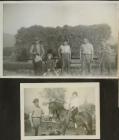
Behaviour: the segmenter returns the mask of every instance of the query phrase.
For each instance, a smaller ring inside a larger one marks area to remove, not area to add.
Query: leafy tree
[[[49,111],[51,115],[52,113],[53,117],[55,117],[56,119],[60,119],[59,116],[60,118],[60,113],[62,110],[63,109],[64,109],[65,96],[64,92],[65,94],[65,89],[61,88],[56,88],[50,89],[52,88],[46,88],[45,90],[44,88],[45,98],[47,98],[49,101]]]
[[[22,59],[24,54],[25,56],[24,60],[25,58],[29,59],[30,54],[29,53],[29,49],[34,41],[36,37],[43,41],[46,53],[49,49],[53,50],[53,52],[56,56],[58,54],[57,49],[58,51],[58,47],[62,44],[63,40],[67,39],[68,40],[71,47],[72,53],[72,57],[75,58],[75,57],[78,58],[80,57],[80,47],[84,38],[88,38],[91,43],[92,43],[94,47],[95,53],[97,55],[100,48],[101,41],[102,39],[106,39],[106,40],[110,37],[111,33],[111,30],[109,25],[105,24],[100,24],[98,25],[94,25],[86,26],[82,25],[74,26],[74,27],[66,25],[62,27],[59,27],[59,26],[55,28],[51,27],[44,27],[39,25],[35,25],[28,28],[21,27],[23,28],[19,29],[16,35],[16,45],[15,45],[17,49],[16,50],[17,58],[19,61],[22,56]],[[20,39],[21,43],[19,41]],[[21,51],[24,50],[23,52]],[[25,52],[26,50],[26,54]]]
[[[45,90],[44,88],[45,96],[45,97],[49,99],[49,101],[56,101],[62,103],[64,103],[65,99],[65,89],[61,88],[46,88]]]

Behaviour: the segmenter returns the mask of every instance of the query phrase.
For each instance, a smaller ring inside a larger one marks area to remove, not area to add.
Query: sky
[[[47,116],[49,112],[48,108],[48,104],[44,105],[44,103],[48,103],[49,101],[44,95],[43,97],[44,93],[45,95],[44,88],[26,88],[24,94],[24,102],[25,112],[29,113],[32,112],[33,108],[34,108],[33,103],[32,103],[35,98],[38,98],[40,101],[40,105],[44,111],[44,112]],[[77,88],[75,87],[73,88],[71,87],[67,88],[64,89],[66,89],[65,96],[65,108],[69,109],[68,106],[69,108],[69,103],[73,92],[76,91],[78,94],[80,101],[80,105],[84,103],[85,101],[85,99],[88,103],[92,103],[95,104],[95,100],[96,102],[95,98],[96,94],[94,90],[94,87],[86,87],[88,88],[82,87]]]
[[[101,3],[95,4],[97,3],[93,4],[92,3],[88,4],[74,3],[61,3],[63,2],[55,3],[49,3],[45,2],[43,3],[39,3],[35,4],[31,3],[27,4],[26,3],[12,4],[14,3],[8,4],[4,4],[3,12],[4,16],[4,31],[5,33],[16,34],[18,29],[20,29],[22,27],[28,27],[34,25],[38,25],[54,27],[59,26],[68,25],[72,26],[79,25],[87,25],[100,24],[105,23],[110,25],[112,30],[112,34],[114,37],[117,36],[117,24],[116,9],[117,9],[115,4],[110,4],[106,3],[100,4]]]

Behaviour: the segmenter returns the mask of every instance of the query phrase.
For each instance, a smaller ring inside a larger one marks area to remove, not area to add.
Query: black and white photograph
[[[117,77],[118,37],[117,19],[118,9],[118,2],[104,2],[100,1],[96,2],[85,2],[57,1],[53,2],[44,1],[46,2],[40,1],[42,2],[9,2],[3,3],[3,69],[2,76],[9,77],[63,77],[73,77],[77,78],[84,77]]]
[[[97,82],[91,83],[50,83],[46,84],[40,83],[21,83],[20,86],[20,94],[21,100],[20,98],[21,114],[21,140],[28,139],[63,139],[98,139],[100,138],[100,104],[99,102],[100,98],[99,83]]]

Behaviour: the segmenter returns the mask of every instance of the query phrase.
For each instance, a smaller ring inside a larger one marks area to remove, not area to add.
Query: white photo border
[[[20,83],[20,109],[21,125],[21,140],[31,140],[48,139],[100,139],[100,86],[99,82],[87,82],[83,83],[79,82],[80,83],[59,83],[61,84],[57,83]],[[25,136],[24,131],[24,93],[25,95],[24,90],[26,88],[41,88],[39,87],[44,88],[52,88],[59,87],[57,88],[64,87],[62,88],[67,87],[67,88],[70,87],[90,87],[94,88],[95,92],[96,106],[96,135],[87,135],[73,136],[75,135],[71,136]]]
[[[28,79],[32,78],[34,79],[39,78],[48,79],[52,78],[53,79],[57,79],[55,78],[60,79],[64,78],[66,79],[70,78],[79,79],[91,79],[89,78],[96,79],[96,78],[100,79],[104,78],[105,79],[118,79],[119,77],[119,61],[118,63],[119,59],[119,42],[118,45],[118,53],[117,64],[117,68],[116,72],[117,71],[115,76],[109,76],[101,75],[93,76],[91,75],[87,76],[89,75],[83,76],[50,76],[46,77],[42,76],[23,76],[25,75],[18,76],[20,75],[15,76],[11,75],[12,76],[8,75],[10,76],[4,76],[3,71],[4,71],[3,68],[3,4],[29,4],[27,3],[34,4],[52,4],[50,3],[55,4],[68,4],[70,5],[74,3],[81,4],[95,4],[93,5],[98,4],[118,4],[119,6],[119,1],[1,1],[0,4],[0,78],[28,78]],[[117,28],[119,31],[119,28],[117,24]],[[118,13],[117,16],[119,16]]]

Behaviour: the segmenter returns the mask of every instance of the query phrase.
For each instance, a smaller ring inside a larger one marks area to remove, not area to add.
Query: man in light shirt
[[[41,124],[41,120],[43,115],[43,111],[39,105],[39,100],[40,99],[36,98],[33,100],[34,108],[33,110],[30,114],[30,121],[31,125],[35,132],[35,136],[37,136],[41,133],[41,129],[39,133],[39,129]]]
[[[64,41],[63,45],[60,46],[58,50],[59,57],[61,58],[62,62],[62,72],[64,72],[68,73],[70,68],[71,54],[71,50],[70,46],[67,41]]]
[[[81,52],[80,50],[81,54],[81,58],[82,72],[83,72],[87,70],[89,74],[91,71],[91,66],[93,59],[94,51],[93,46],[89,41],[89,40],[85,38],[84,41],[84,42],[81,46]]]

